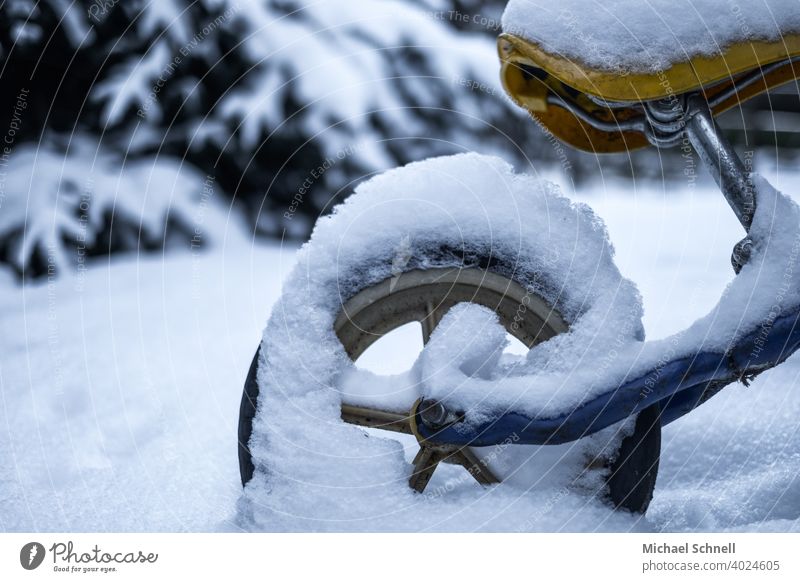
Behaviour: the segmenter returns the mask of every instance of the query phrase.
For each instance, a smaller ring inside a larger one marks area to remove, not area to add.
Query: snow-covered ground
[[[291,262],[294,248],[282,253],[278,246],[253,246],[239,238],[221,251],[195,255],[188,253],[121,257],[110,265],[100,260],[84,274],[18,288],[4,281],[2,293],[2,349],[0,371],[2,401],[0,451],[0,529],[23,531],[50,530],[210,530],[231,515],[239,492],[236,435],[238,408],[241,386],[270,307],[280,291],[282,276]]]
[[[7,531],[93,530],[104,531],[175,531],[238,530],[243,524],[236,514],[240,490],[236,452],[236,428],[241,385],[268,313],[294,260],[295,247],[256,244],[231,234],[223,247],[205,253],[134,256],[92,263],[87,272],[19,287],[12,280],[0,280],[0,459],[0,529]],[[658,530],[800,530],[800,360],[792,358],[784,365],[759,377],[749,388],[734,384],[696,411],[666,428],[656,495],[644,520],[614,513],[572,491],[549,488],[502,492],[503,507],[470,497],[473,486],[453,466],[437,472],[432,487],[453,483],[454,490],[431,502],[431,512],[440,518],[418,526],[431,529]],[[622,273],[637,282],[644,298],[646,331],[650,339],[664,337],[683,328],[710,309],[733,276],[728,260],[732,244],[742,235],[724,200],[705,184],[690,192],[679,182],[664,189],[618,181],[595,184],[576,197],[591,204],[607,222]],[[784,192],[798,191],[799,175],[766,173]],[[330,529],[330,525],[303,521],[295,529]],[[464,500],[461,515],[447,497]],[[414,528],[398,520],[396,528]]]

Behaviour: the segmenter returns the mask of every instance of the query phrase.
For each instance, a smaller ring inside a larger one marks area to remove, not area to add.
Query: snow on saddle
[[[800,77],[800,10],[796,0],[651,0],[645,3],[640,0],[561,0],[556,9],[549,0],[510,0],[503,17],[503,33],[498,40],[504,86],[513,99],[528,110],[559,138],[577,148],[595,152],[610,152],[634,149],[648,144],[643,135],[624,131],[602,131],[586,124],[547,97],[550,95],[574,102],[590,114],[614,122],[636,113],[618,105],[660,99],[703,90],[715,115],[769,89]],[[613,112],[602,104],[616,104]],[[714,98],[730,94],[726,99]]]

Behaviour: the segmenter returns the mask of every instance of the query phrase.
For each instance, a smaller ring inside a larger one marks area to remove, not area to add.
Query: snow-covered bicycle
[[[530,447],[515,466],[496,458],[507,446],[561,447],[558,462],[571,464],[575,485],[602,495],[615,507],[644,513],[652,499],[659,462],[661,429],[734,382],[744,382],[787,359],[800,345],[800,265],[800,208],[748,169],[719,132],[713,117],[756,95],[800,76],[800,23],[797,18],[766,19],[746,14],[752,24],[744,31],[736,14],[708,20],[710,28],[675,32],[667,27],[648,29],[653,19],[620,20],[625,10],[645,11],[625,0],[603,10],[582,11],[579,0],[565,0],[563,11],[543,11],[522,0],[508,6],[498,44],[502,82],[510,96],[550,133],[574,147],[596,153],[624,151],[647,146],[693,148],[706,165],[747,234],[734,247],[731,261],[737,275],[713,311],[683,332],[665,340],[645,343],[638,292],[617,270],[604,226],[588,207],[570,202],[544,181],[516,173],[499,159],[471,154],[432,159],[387,172],[365,183],[331,215],[320,219],[277,303],[246,380],[239,418],[239,455],[242,483],[262,487],[282,478],[300,489],[323,472],[322,488],[356,487],[382,472],[387,487],[402,479],[422,493],[440,462],[458,464],[483,486],[527,473],[521,467],[533,454]],[[387,333],[419,321],[425,346],[410,371],[394,376],[374,375],[353,365],[371,345]],[[420,449],[411,466],[397,465],[396,454],[347,424],[414,435]],[[530,349],[523,357],[504,352],[506,332]],[[681,8],[663,2],[655,4],[666,13]],[[696,3],[711,16],[714,3]]]

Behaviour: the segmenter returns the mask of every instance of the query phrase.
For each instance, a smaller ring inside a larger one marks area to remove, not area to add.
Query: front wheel
[[[469,265],[406,270],[360,290],[343,303],[334,324],[334,330],[346,353],[354,362],[380,338],[409,323],[419,322],[423,342],[427,342],[439,322],[448,310],[459,303],[474,303],[493,310],[506,330],[528,348],[567,331],[569,326],[560,313],[543,298],[524,284],[533,274],[518,272],[495,257],[483,257]],[[644,514],[652,498],[659,464],[661,429],[658,404],[638,413],[632,429],[616,430],[608,437],[610,445],[601,446],[602,454],[587,455],[577,473],[598,473],[603,484],[599,493],[615,508]],[[257,377],[261,348],[254,356],[244,387],[239,414],[239,461],[241,481],[244,486],[253,476],[254,469],[249,447],[260,389]],[[492,471],[492,462],[480,463],[481,450],[477,448],[443,454],[432,464],[415,466],[409,484],[418,491],[424,490],[439,460],[463,464],[480,483],[488,484],[498,479]],[[342,419],[346,422],[374,428],[410,433],[411,412],[355,406],[343,402]],[[515,474],[516,468],[498,467],[499,474]],[[431,252],[431,259],[442,256],[438,250]],[[582,440],[599,438],[595,435]]]
[[[491,338],[472,328],[485,319],[467,317],[458,328],[467,348],[481,346],[472,339],[503,340],[495,320],[529,352],[522,365],[555,365],[555,376],[573,366],[589,366],[612,354],[609,343],[642,341],[641,302],[635,286],[621,276],[613,261],[613,249],[601,219],[586,205],[570,202],[553,184],[516,172],[501,159],[469,153],[430,159],[391,170],[360,184],[352,195],[331,214],[319,219],[293,270],[272,315],[247,380],[241,404],[239,442],[241,477],[259,503],[316,519],[322,516],[347,520],[360,514],[359,495],[377,494],[364,502],[366,515],[380,504],[384,515],[410,499],[399,483],[405,481],[418,492],[430,484],[451,485],[432,473],[442,463],[455,463],[470,471],[458,487],[472,487],[470,475],[482,484],[503,481],[486,495],[519,490],[558,501],[567,490],[602,495],[613,507],[643,513],[652,497],[660,451],[659,409],[651,408],[634,417],[568,444],[535,446],[513,444],[494,456],[494,447],[465,447],[458,449],[427,442],[415,428],[417,417],[438,412],[424,407],[421,370],[427,368],[425,356],[401,378],[364,374],[349,363],[368,359],[370,346],[408,324],[417,324],[423,341],[428,341],[442,318],[477,311],[450,309],[460,303],[473,303],[493,312]],[[399,433],[398,440],[421,448],[411,467],[399,466],[401,450],[385,439],[367,438],[375,428]],[[491,370],[499,370],[520,355],[495,353]],[[340,420],[368,428],[362,433],[341,425]],[[492,384],[477,372],[463,375]],[[583,378],[596,371],[581,367]]]

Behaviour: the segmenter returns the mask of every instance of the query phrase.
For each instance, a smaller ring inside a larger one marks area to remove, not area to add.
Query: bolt
[[[428,427],[434,429],[438,429],[447,424],[449,414],[444,405],[437,401],[430,400],[421,402],[419,409],[422,422]]]

